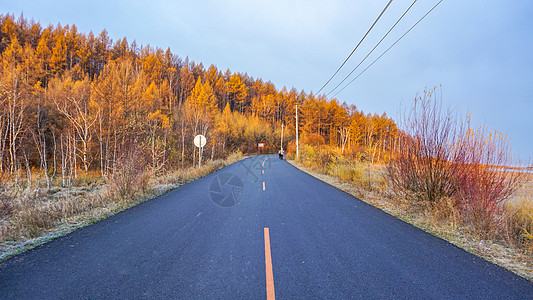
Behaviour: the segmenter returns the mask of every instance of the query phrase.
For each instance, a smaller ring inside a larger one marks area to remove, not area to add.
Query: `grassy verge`
[[[290,160],[291,163],[303,171],[348,193],[374,206],[419,228],[443,239],[465,250],[503,267],[529,280],[533,280],[533,237],[529,236],[533,233],[533,186],[531,178],[507,205],[507,213],[512,214],[508,219],[510,230],[519,231],[506,237],[499,237],[487,238],[484,234],[479,234],[472,228],[463,224],[453,210],[453,205],[444,203],[439,207],[431,209],[416,207],[404,199],[398,199],[390,192],[383,175],[385,171],[383,166],[361,163],[337,161],[328,166],[318,164],[314,161],[304,160],[298,161]],[[518,241],[510,236],[522,236],[524,241]]]
[[[201,168],[192,167],[166,173],[160,176],[150,176],[145,172],[136,172],[131,168],[124,168],[124,172],[105,183],[96,180],[92,185],[66,188],[55,187],[48,189],[39,188],[25,191],[17,195],[3,194],[0,203],[3,212],[0,216],[0,262],[12,256],[33,248],[46,242],[111,216],[162,194],[220,169],[241,159],[243,155],[239,153],[222,160],[207,161]]]

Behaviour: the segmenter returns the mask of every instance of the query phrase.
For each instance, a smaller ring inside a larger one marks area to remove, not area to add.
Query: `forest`
[[[395,147],[398,130],[394,121],[385,114],[365,114],[354,105],[285,87],[279,89],[271,82],[245,74],[222,71],[212,64],[208,68],[163,49],[139,45],[124,38],[113,41],[104,29],[99,35],[79,33],[75,25],[51,25],[44,27],[35,21],[7,14],[0,17],[0,173],[18,185],[28,186],[37,180],[38,184],[49,187],[54,181],[68,187],[80,175],[91,173],[106,179],[114,174],[120,160],[133,152],[138,160],[146,161],[146,168],[152,175],[193,165],[198,155],[192,142],[195,135],[202,134],[209,140],[203,152],[206,159],[222,158],[235,151],[251,154],[257,153],[257,142],[265,143],[265,152],[274,153],[279,149],[282,129],[285,148],[290,154],[295,152],[296,109],[298,112],[299,143],[337,148],[344,154],[355,159],[375,162],[388,159],[390,151]]]

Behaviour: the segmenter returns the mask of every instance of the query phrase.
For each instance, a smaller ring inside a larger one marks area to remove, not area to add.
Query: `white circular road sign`
[[[204,147],[206,144],[206,137],[203,135],[196,135],[194,139],[194,145],[197,147]]]

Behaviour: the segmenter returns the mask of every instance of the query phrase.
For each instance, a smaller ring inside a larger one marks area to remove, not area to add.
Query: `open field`
[[[526,181],[512,197],[511,196],[510,202],[525,201],[533,201],[533,173],[529,173],[525,175],[527,179],[526,180]]]

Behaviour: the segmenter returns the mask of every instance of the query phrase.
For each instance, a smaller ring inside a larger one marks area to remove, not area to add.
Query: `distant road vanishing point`
[[[136,298],[199,299],[223,298],[228,299],[384,299],[533,299],[533,283],[381,211],[299,170],[276,156],[257,156],[246,159],[145,203],[0,263],[0,299],[132,299]]]

